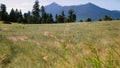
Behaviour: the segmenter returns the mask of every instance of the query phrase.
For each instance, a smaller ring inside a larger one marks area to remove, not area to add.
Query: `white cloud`
[[[19,9],[21,9],[23,13],[26,12],[30,11],[31,9],[32,11],[32,3],[27,2],[25,3],[16,4],[8,5],[9,7],[8,6],[8,11],[9,13],[12,8],[17,9],[21,10]]]

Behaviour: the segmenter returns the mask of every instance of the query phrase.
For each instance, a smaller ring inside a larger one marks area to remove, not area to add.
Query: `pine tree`
[[[39,20],[40,14],[39,13],[40,11],[39,6],[39,2],[40,1],[36,0],[34,5],[33,6],[32,15],[33,13],[33,21],[35,24],[39,24]]]
[[[14,22],[16,22],[16,15],[14,9],[12,8],[9,15],[9,21]]]
[[[17,23],[18,22],[19,23],[23,22],[23,17],[21,9],[18,13]]]
[[[75,22],[76,20],[76,15],[75,15],[73,10],[71,10],[73,9],[69,10],[68,14],[69,12],[69,14],[68,18],[69,22]]]
[[[47,14],[47,18],[46,23],[53,23],[54,22],[52,16],[53,18],[52,14]]]
[[[54,22],[52,14],[50,14],[49,13],[50,23],[54,23]]]
[[[64,16],[60,15],[58,17],[58,23],[63,23],[64,19],[63,21],[63,17]]]
[[[46,23],[47,16],[49,16],[45,11],[44,5],[43,7],[42,5],[41,10],[42,18],[41,23]]]
[[[0,20],[5,21],[9,20],[8,19],[8,13],[6,11],[6,5],[4,4],[0,4]]]
[[[27,13],[24,13],[23,16],[23,20],[24,24],[27,24]]]
[[[63,10],[61,14],[62,15],[61,18],[62,16],[61,22],[64,23],[65,21],[65,15]]]
[[[30,13],[30,11],[27,12],[29,13],[24,13],[24,24],[33,24],[33,18]]]
[[[58,23],[57,20],[58,19],[58,15],[56,13],[55,19],[55,23]]]
[[[61,15],[57,15],[56,13],[56,23],[63,23],[67,22],[67,17],[66,19],[65,15],[63,10],[61,13]]]
[[[17,19],[19,18],[19,12],[17,8],[15,11],[15,20],[17,23]]]
[[[50,14],[48,14],[47,13],[46,18],[47,16],[46,23],[51,23]]]

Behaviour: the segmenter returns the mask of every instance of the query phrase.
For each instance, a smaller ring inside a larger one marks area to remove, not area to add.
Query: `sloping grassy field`
[[[27,25],[19,24],[2,24],[2,22],[0,22],[0,67],[3,68],[120,68],[120,21],[108,21],[106,22],[102,21],[104,22],[90,23],[81,23],[61,24],[44,24],[40,25],[36,24],[25,24]]]

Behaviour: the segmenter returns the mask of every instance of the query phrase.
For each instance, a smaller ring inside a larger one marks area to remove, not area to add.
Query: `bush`
[[[99,19],[99,21],[102,21],[102,19]]]
[[[83,22],[83,20],[78,21],[81,22]]]
[[[91,18],[87,18],[86,21],[87,22],[91,22],[93,20]]]
[[[111,21],[112,19],[112,18],[106,15],[104,18],[104,21]]]

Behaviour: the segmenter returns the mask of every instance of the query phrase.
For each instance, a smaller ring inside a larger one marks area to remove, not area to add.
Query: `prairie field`
[[[2,24],[2,22],[0,22],[0,68],[120,68],[120,22],[119,20],[117,21],[111,21],[93,22],[75,23],[55,24],[19,24],[15,23],[11,24]]]

